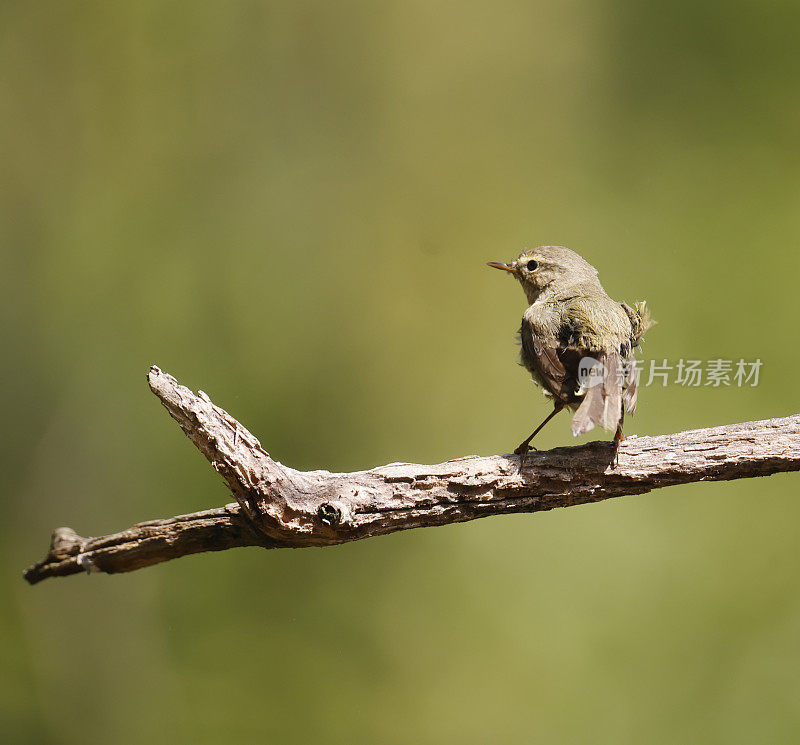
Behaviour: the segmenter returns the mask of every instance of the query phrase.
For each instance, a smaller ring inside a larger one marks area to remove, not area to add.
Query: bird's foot
[[[523,456],[529,452],[538,452],[537,448],[527,443],[521,443],[513,452],[515,454]]]

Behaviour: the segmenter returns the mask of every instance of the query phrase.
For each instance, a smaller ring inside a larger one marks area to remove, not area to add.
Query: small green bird
[[[623,439],[622,427],[625,411],[633,413],[636,409],[638,373],[635,364],[635,349],[652,323],[645,301],[632,306],[612,300],[605,292],[598,278],[596,269],[574,252],[562,246],[541,246],[524,252],[512,263],[488,262],[489,266],[509,272],[520,282],[530,305],[524,313],[520,330],[521,361],[546,396],[554,400],[554,410],[514,452],[521,455],[529,450],[531,440],[558,412],[567,406],[575,412],[570,426],[574,436],[590,431],[596,425],[615,433],[615,446]]]

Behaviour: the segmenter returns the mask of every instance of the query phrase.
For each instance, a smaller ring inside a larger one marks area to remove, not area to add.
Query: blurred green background
[[[799,3],[746,0],[731,2],[481,2],[148,2],[37,2],[0,4],[0,290],[3,366],[0,731],[6,743],[416,742],[794,743],[800,735],[800,623],[797,476],[691,486],[552,513],[496,518],[325,549],[268,552],[248,549],[191,557],[127,575],[74,577],[27,587],[20,571],[43,555],[51,529],[68,524],[84,535],[102,535],[139,521],[224,504],[231,497],[146,387],[145,372],[154,363],[209,395],[251,429],[277,459],[298,468],[360,469],[395,460],[435,462],[467,454],[508,452],[550,409],[516,363],[514,336],[525,302],[518,286],[484,266],[542,242],[569,245],[597,266],[608,293],[622,301],[648,300],[659,323],[648,336],[645,358],[762,358],[758,388],[645,387],[629,432],[649,434],[794,413],[800,222]],[[570,443],[565,415],[543,431],[540,447]]]

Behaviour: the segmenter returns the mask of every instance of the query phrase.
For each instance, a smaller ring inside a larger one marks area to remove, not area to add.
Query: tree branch
[[[736,479],[800,470],[800,415],[650,437],[632,437],[620,444],[616,465],[611,442],[598,442],[517,456],[470,456],[432,466],[396,463],[366,471],[340,474],[323,471],[300,472],[275,462],[251,433],[201,392],[194,393],[154,366],[147,377],[151,388],[183,430],[225,480],[238,503],[216,509],[138,524],[123,532],[99,538],[83,538],[67,527],[55,530],[47,556],[23,573],[32,585],[48,577],[95,571],[113,573],[130,571],[192,553],[248,546],[271,548],[331,545],[412,528],[449,524],[492,515],[546,510],[645,492],[667,486],[698,481]]]

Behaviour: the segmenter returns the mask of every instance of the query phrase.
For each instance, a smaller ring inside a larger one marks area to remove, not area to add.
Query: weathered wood
[[[397,463],[355,473],[300,472],[275,462],[250,432],[201,392],[194,393],[154,366],[148,376],[150,387],[180,426],[224,479],[238,502],[218,509],[137,524],[124,532],[98,538],[82,538],[67,527],[55,530],[48,555],[23,573],[31,585],[49,577],[92,571],[112,573],[130,571],[192,553],[252,545],[269,548],[331,545],[412,528],[449,524],[492,515],[546,510],[646,492],[670,485],[708,480],[730,480],[800,470],[800,415],[650,437],[629,438],[620,444],[616,465],[611,442],[598,442],[517,456],[470,456],[435,465]]]

